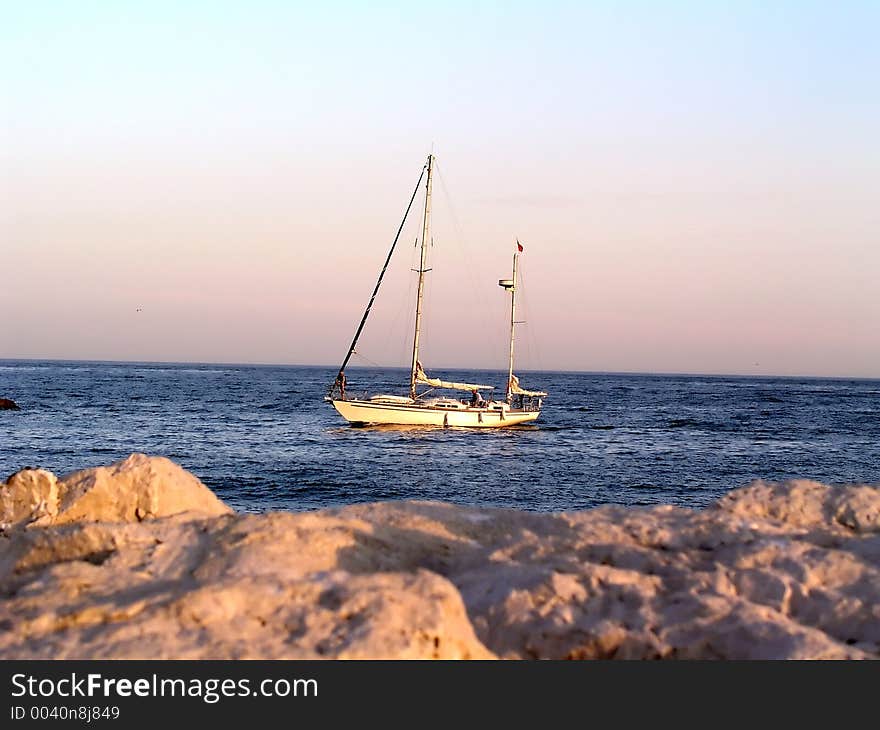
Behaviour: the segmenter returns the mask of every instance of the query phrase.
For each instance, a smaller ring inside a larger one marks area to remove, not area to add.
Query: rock
[[[607,507],[581,512],[546,514],[411,501],[358,505],[305,513],[232,514],[205,496],[202,484],[168,461],[136,455],[119,464],[56,480],[47,472],[20,472],[9,480],[17,499],[1,503],[11,516],[28,515],[0,538],[0,658],[669,658],[880,658],[880,532],[877,527],[880,490],[874,487],[831,488],[814,482],[758,483],[731,493],[707,510]],[[51,511],[53,483],[58,493],[56,514]],[[150,519],[132,517],[140,505]]]
[[[40,520],[51,522],[57,514],[59,487],[58,481],[54,474],[41,469],[24,469],[12,475],[4,485],[0,485],[0,527],[7,527],[15,524]]]
[[[82,521],[103,522],[129,522],[187,513],[193,517],[215,516],[232,512],[209,489],[196,478],[168,459],[132,453],[127,459],[107,467],[92,468],[68,475],[59,481],[48,471],[27,469],[14,474],[0,489],[0,524],[8,526],[35,522],[42,526]]]
[[[149,523],[107,524],[70,524],[59,527],[14,531],[0,554],[0,590],[9,598],[1,603],[0,657],[63,658],[255,658],[292,659],[388,657],[460,659],[493,657],[476,637],[457,589],[445,578],[425,570],[363,574],[327,568],[335,563],[335,551],[322,548],[352,543],[351,529],[333,530],[321,541],[324,525],[308,516],[280,515],[222,517],[207,521],[185,520],[178,516]],[[298,559],[299,550],[309,554],[309,543],[317,545],[305,562]]]
[[[804,480],[794,480],[781,484],[766,483],[759,481],[748,487],[732,492],[719,501],[718,507],[737,515],[780,521],[791,526],[812,527],[836,524],[860,533],[880,532],[880,502],[877,498],[877,488],[864,486],[831,487],[814,481]]]
[[[108,467],[92,468],[68,475],[62,480],[64,487],[55,524],[78,521],[113,522],[138,521],[189,512],[194,516],[215,516],[232,512],[202,482],[170,460],[160,457],[149,457],[143,454],[133,454],[126,459]]]
[[[0,398],[0,410],[20,410],[20,408],[13,400],[4,398]]]

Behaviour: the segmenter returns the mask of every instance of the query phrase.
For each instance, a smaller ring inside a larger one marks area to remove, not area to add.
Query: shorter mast
[[[506,402],[510,405],[512,398],[512,390],[515,326],[516,322],[515,317],[515,297],[518,257],[522,249],[521,245],[517,239],[517,248],[513,256],[512,279],[500,279],[498,285],[511,293],[510,327],[509,350],[509,361],[508,376],[506,390]]]
[[[516,287],[517,267],[519,252],[519,243],[517,240],[517,250],[514,254],[513,258],[512,281],[512,285],[510,289],[511,295],[510,339],[509,346],[509,364],[506,395],[506,400],[509,405],[512,399],[511,386],[513,374],[514,350],[515,320],[515,297]]]

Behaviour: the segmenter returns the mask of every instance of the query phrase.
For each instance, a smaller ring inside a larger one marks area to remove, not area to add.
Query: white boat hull
[[[471,428],[496,428],[512,426],[533,421],[539,417],[540,411],[525,411],[506,408],[502,410],[487,408],[448,409],[416,404],[398,404],[376,403],[360,400],[332,400],[332,404],[342,417],[351,423],[360,424],[387,425],[436,426]]]

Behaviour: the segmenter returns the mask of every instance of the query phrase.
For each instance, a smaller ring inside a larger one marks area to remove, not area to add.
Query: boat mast
[[[434,155],[428,155],[427,168],[426,194],[421,244],[417,299],[410,383],[410,397],[416,399],[416,382],[421,318],[424,288],[424,276],[427,271],[425,267],[426,263],[427,243],[430,231],[430,209],[432,185],[432,172]]]
[[[517,273],[517,267],[519,252],[519,243],[517,240],[517,249],[514,254],[513,259],[513,266],[511,284],[509,288],[511,295],[510,337],[509,344],[509,366],[507,383],[506,400],[509,405],[512,399],[511,386],[513,374],[514,348],[515,318],[515,297]]]

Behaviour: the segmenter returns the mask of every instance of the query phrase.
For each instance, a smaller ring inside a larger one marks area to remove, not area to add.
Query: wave
[[[771,403],[784,403],[785,401],[777,396],[761,394],[758,400],[762,402]]]

